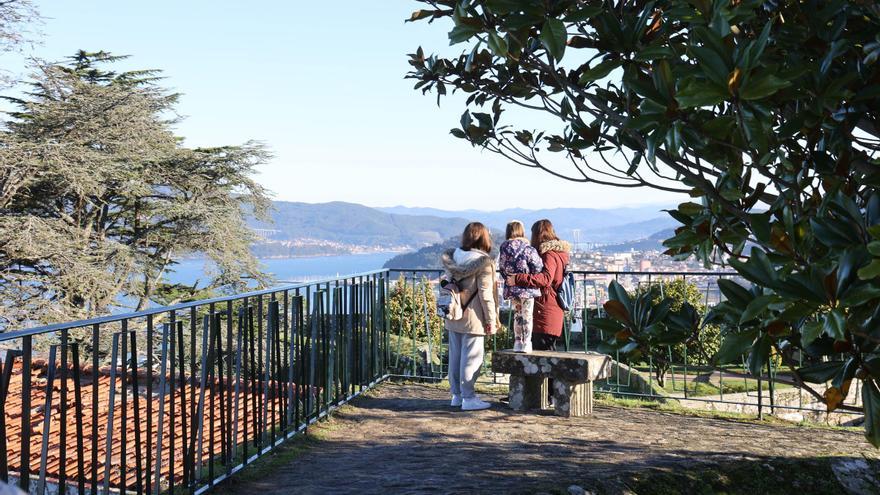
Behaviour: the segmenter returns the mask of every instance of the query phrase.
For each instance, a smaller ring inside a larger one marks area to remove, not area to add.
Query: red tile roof
[[[134,488],[137,478],[135,432],[140,429],[142,465],[146,471],[147,445],[147,422],[146,373],[139,373],[139,423],[134,422],[134,403],[131,384],[127,383],[126,421],[123,426],[120,367],[117,374],[110,477],[110,486],[119,486],[121,480],[122,428],[126,433],[126,463],[125,484]],[[100,369],[97,387],[94,387],[92,369],[82,368],[81,377],[83,446],[86,481],[90,480],[92,452],[93,393],[98,393],[97,470],[99,487],[103,485],[106,454],[106,441],[111,384],[110,368]],[[47,478],[58,481],[63,463],[68,483],[77,479],[77,437],[73,369],[69,370],[66,381],[67,395],[66,450],[65,459],[60,459],[61,435],[61,381],[59,368],[54,381],[47,461]],[[152,472],[143,474],[143,482],[146,487],[146,475],[152,480],[155,473],[155,440],[158,433],[160,400],[165,400],[161,478],[166,483],[172,470],[169,464],[171,443],[170,410],[173,399],[175,417],[174,434],[175,441],[173,474],[175,485],[184,479],[183,427],[180,415],[181,390],[179,379],[175,385],[175,394],[158,394],[159,376],[153,375],[152,422],[149,435],[152,439]],[[40,469],[47,374],[46,362],[34,360],[31,371],[30,465],[31,479],[36,479]],[[22,365],[19,358],[14,365],[5,407],[7,454],[10,473],[18,473],[21,466]],[[231,388],[223,380],[216,380],[213,387],[207,386],[205,392],[205,420],[201,458],[203,462],[222,453],[221,407],[225,407],[227,401],[220,402],[220,388],[225,395],[234,390],[234,380]],[[242,378],[238,408],[238,444],[242,444],[245,425],[249,442],[254,440],[253,400],[261,405],[263,394],[252,392]],[[189,413],[191,397],[195,394],[195,413],[198,414],[199,386],[195,383],[187,383],[185,387],[186,401],[187,432],[190,436],[198,424]],[[269,424],[274,413],[276,423],[280,422],[280,401],[274,401],[273,382],[270,387],[267,411]],[[211,397],[214,396],[214,446],[209,446]],[[283,394],[287,394],[287,383],[279,383]],[[234,464],[242,457],[240,446]],[[218,475],[223,468],[217,463],[215,468]]]

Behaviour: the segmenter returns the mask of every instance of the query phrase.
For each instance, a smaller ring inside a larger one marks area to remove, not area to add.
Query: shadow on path
[[[700,418],[640,409],[597,407],[592,417],[564,419],[552,415],[515,413],[499,402],[486,411],[464,412],[450,407],[444,391],[432,386],[385,384],[372,396],[361,398],[334,415],[334,419],[313,428],[314,445],[289,462],[272,464],[256,479],[233,480],[226,487],[227,493],[257,493],[262,495],[297,493],[526,493],[568,486],[573,483],[597,487],[609,493],[626,491],[616,480],[623,473],[637,473],[652,469],[673,471],[704,466],[725,466],[743,470],[748,477],[773,478],[774,464],[796,461],[817,472],[821,479],[829,478],[828,463],[817,460],[829,455],[863,461],[868,456],[873,466],[877,455],[860,432],[743,422],[721,419]],[[774,494],[772,486],[786,487],[781,493],[791,493],[792,486],[779,480],[764,490]],[[680,488],[689,480],[670,481]]]

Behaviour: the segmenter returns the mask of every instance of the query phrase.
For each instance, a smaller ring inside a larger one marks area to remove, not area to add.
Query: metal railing
[[[699,341],[658,350],[667,354],[669,363],[662,386],[658,381],[658,367],[650,356],[633,362],[615,352],[612,377],[597,384],[596,391],[620,397],[653,400],[674,400],[696,408],[705,403],[717,409],[755,414],[760,417],[767,411],[771,413],[797,413],[808,419],[817,419],[825,414],[825,406],[815,401],[809,394],[795,386],[794,381],[777,361],[771,359],[760,377],[749,376],[745,362],[719,366],[711,362],[712,348],[720,345],[720,330],[712,334],[701,333]],[[560,350],[593,352],[606,337],[602,330],[591,325],[590,320],[604,316],[603,304],[608,300],[608,284],[615,279],[630,292],[655,285],[663,286],[675,280],[683,280],[700,294],[700,302],[705,312],[724,299],[716,281],[722,278],[738,279],[737,273],[714,271],[631,271],[571,270],[575,275],[575,308],[566,314],[559,344]],[[396,343],[391,349],[393,357],[390,363],[392,376],[438,381],[443,379],[447,372],[446,342],[440,320],[431,321],[432,309],[425,303],[413,305],[402,326],[392,319],[390,332]],[[394,286],[427,287],[436,295],[442,270],[398,269],[392,271],[390,278]],[[485,340],[487,353],[513,347],[512,310],[502,305],[502,323],[507,329]],[[483,371],[497,384],[501,378],[490,371],[487,358]],[[861,401],[857,389],[846,402],[855,405]],[[694,348],[708,348],[711,352],[688,352]],[[394,287],[391,292],[392,299],[396,293]]]
[[[52,484],[59,493],[200,493],[252,462],[330,411],[386,378],[385,371],[389,354],[386,314],[387,270],[378,271],[147,310],[0,334],[2,369],[0,381],[0,480],[17,483],[23,490],[42,494]]]
[[[42,495],[51,483],[59,493],[201,493],[301,431],[317,419],[390,376],[440,381],[447,373],[447,341],[434,302],[441,270],[378,270],[372,272],[141,311],[0,334],[0,447],[0,478]],[[815,403],[778,404],[779,387],[791,387],[772,361],[765,375],[756,379],[745,376],[744,366],[715,367],[684,350],[682,359],[669,367],[664,388],[655,386],[655,363],[649,358],[633,362],[615,354],[614,375],[596,388],[598,392],[624,397],[701,402],[762,409],[815,411]],[[576,306],[566,317],[560,346],[565,350],[593,351],[605,335],[589,321],[601,316],[609,282],[615,278],[630,290],[683,278],[695,284],[707,308],[721,300],[717,279],[735,275],[721,272],[632,272],[576,271]],[[487,352],[512,347],[513,335],[509,329],[486,340]],[[718,395],[707,395],[701,377],[717,377]],[[510,329],[513,316],[509,308],[503,308],[502,321]],[[496,382],[504,379],[485,370]]]

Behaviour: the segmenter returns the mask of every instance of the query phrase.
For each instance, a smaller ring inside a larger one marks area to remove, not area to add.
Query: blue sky
[[[125,67],[163,69],[167,86],[184,94],[177,110],[186,117],[176,128],[190,146],[236,144],[252,139],[264,142],[275,155],[271,163],[261,167],[259,179],[280,200],[319,202],[342,200],[377,206],[399,205],[467,209],[582,207],[605,208],[614,206],[676,202],[677,197],[645,189],[629,190],[565,182],[481,151],[448,134],[450,128],[456,126],[464,105],[460,98],[444,99],[439,109],[434,98],[411,90],[413,83],[403,78],[409,67],[405,56],[421,44],[427,52],[456,53],[462,48],[448,46],[445,23],[403,23],[422,4],[409,0],[355,1],[267,1],[259,2],[34,0],[46,20],[42,42],[32,53],[47,60],[58,60],[80,48],[132,55]]]

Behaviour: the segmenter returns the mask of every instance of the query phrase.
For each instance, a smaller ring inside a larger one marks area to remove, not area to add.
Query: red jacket
[[[543,270],[536,274],[519,274],[515,275],[516,286],[539,288],[542,294],[535,299],[533,322],[533,332],[558,337],[562,336],[564,313],[557,300],[556,289],[561,285],[565,268],[569,261],[570,244],[565,241],[553,240],[542,243],[539,249],[544,266]]]

